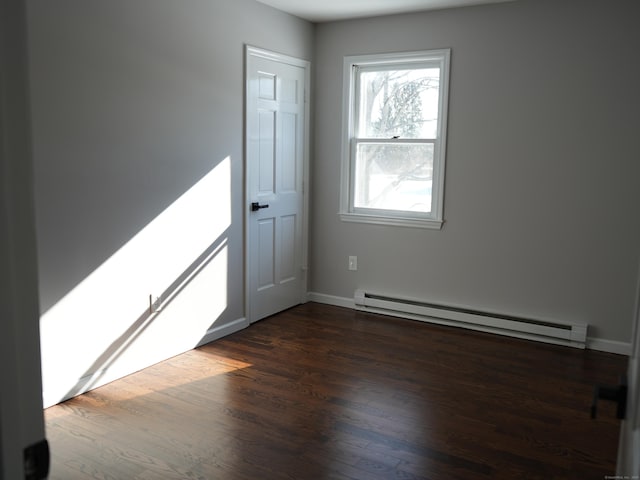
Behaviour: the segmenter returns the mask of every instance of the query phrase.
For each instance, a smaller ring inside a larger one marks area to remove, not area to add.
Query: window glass
[[[362,143],[357,146],[356,161],[356,177],[354,205],[357,208],[365,208],[416,212],[431,213],[431,205],[434,144],[388,144]]]
[[[420,68],[414,69],[371,71],[361,71],[359,81],[359,99],[360,111],[357,137],[373,138],[435,138],[437,133],[439,86],[440,71],[436,68]]]

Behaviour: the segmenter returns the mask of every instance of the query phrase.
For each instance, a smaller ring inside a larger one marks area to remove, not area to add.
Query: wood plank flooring
[[[308,303],[262,321],[242,331],[45,410],[47,433],[52,452],[51,479],[109,479],[124,480],[181,479],[304,479],[376,480],[401,479],[599,479],[614,474],[619,426],[613,406],[601,401],[598,420],[588,417],[594,383],[616,384],[619,374],[626,370],[627,357],[555,346],[357,312],[348,309]]]

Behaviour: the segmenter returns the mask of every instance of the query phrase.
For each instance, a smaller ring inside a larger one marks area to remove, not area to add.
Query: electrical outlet
[[[348,261],[348,269],[352,271],[356,271],[357,269],[357,256],[349,256]]]

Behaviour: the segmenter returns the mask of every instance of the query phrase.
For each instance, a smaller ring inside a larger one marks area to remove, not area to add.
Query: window
[[[446,119],[450,50],[345,57],[344,70],[345,103],[344,108],[344,142],[341,202],[340,213],[342,220],[349,221],[430,228],[441,228],[443,220],[443,194],[446,138]]]

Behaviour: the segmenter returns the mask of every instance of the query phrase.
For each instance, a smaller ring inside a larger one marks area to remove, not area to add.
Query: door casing
[[[629,365],[627,373],[628,391],[627,396],[626,418],[621,423],[618,453],[616,478],[640,478],[640,264],[638,270],[639,277],[637,286],[634,316],[634,324],[632,338],[632,351],[629,361]]]

